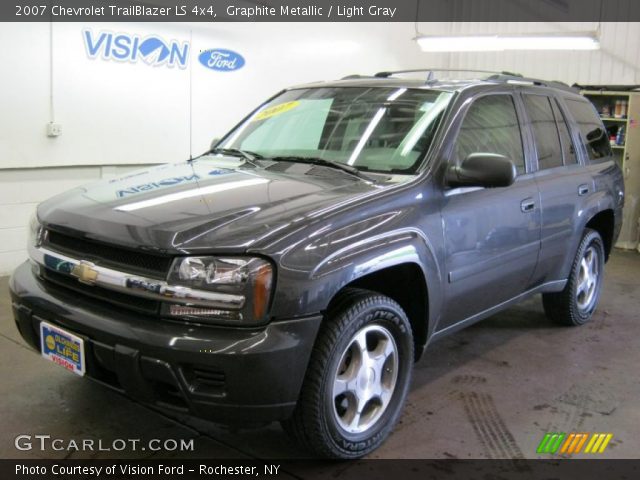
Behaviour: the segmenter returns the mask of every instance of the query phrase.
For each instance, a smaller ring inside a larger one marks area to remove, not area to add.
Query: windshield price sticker
[[[254,121],[258,121],[278,115],[293,109],[300,105],[300,101],[291,101],[270,107],[269,107],[257,113],[258,114],[254,117]]]

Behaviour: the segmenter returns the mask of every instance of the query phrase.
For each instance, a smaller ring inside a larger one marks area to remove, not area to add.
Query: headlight
[[[267,260],[255,257],[186,257],[174,259],[167,281],[171,285],[176,285],[225,294],[241,295],[244,299],[243,307],[233,309],[209,308],[185,304],[164,304],[163,309],[164,315],[217,323],[235,323],[245,325],[259,324],[265,320],[269,304],[273,279],[273,267]]]
[[[42,227],[37,218],[36,212],[34,212],[31,217],[29,222],[28,239],[28,246],[39,246],[41,242],[42,232]]]

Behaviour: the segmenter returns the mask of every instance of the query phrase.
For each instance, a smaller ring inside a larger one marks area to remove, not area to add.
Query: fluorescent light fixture
[[[595,50],[600,48],[600,44],[596,35],[592,33],[567,33],[565,34],[538,34],[516,35],[467,35],[445,36],[421,36],[416,39],[422,50],[426,52],[464,52],[487,51],[528,50]]]

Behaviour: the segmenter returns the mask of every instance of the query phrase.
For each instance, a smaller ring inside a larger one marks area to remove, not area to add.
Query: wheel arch
[[[592,229],[597,231],[603,239],[605,250],[605,261],[607,261],[612,250],[616,234],[616,225],[615,227],[616,216],[612,197],[603,191],[592,196],[589,202],[584,205],[580,208],[580,213],[573,233],[573,237],[567,250],[571,255],[567,255],[559,271],[558,278],[566,279],[569,276],[573,259],[586,229]]]
[[[615,215],[613,209],[606,209],[594,214],[586,223],[584,227],[597,231],[603,240],[605,252],[605,261],[608,260],[613,247],[615,224]]]
[[[415,350],[421,353],[433,331],[442,302],[442,275],[439,251],[422,229],[404,226],[383,231],[370,226],[390,226],[386,219],[399,216],[397,212],[375,216],[348,227],[346,234],[333,229],[322,235],[316,235],[296,245],[280,258],[277,285],[272,311],[273,318],[287,318],[321,312],[326,316],[327,310],[349,288],[363,288],[386,295],[400,304],[410,318],[417,342]],[[417,289],[418,295],[409,295]]]
[[[346,296],[351,289],[364,289],[387,296],[399,304],[406,314],[411,324],[414,342],[415,361],[419,359],[427,342],[429,334],[429,291],[426,279],[422,269],[417,263],[409,262],[387,267],[362,276],[342,286],[331,299],[327,308],[329,310]],[[407,288],[408,284],[412,288]]]

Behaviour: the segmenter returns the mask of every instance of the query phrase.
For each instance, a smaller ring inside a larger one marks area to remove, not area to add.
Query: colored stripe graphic
[[[571,433],[567,438],[560,451],[560,453],[565,453],[572,454],[579,453],[581,450],[583,445],[586,441],[588,437],[588,433]]]
[[[550,438],[552,434],[551,433],[547,433],[543,438],[538,447],[536,451],[538,453],[545,453],[546,449],[546,445]]]
[[[556,452],[560,454],[570,454],[589,453],[594,454],[599,453],[603,453],[613,437],[613,433],[577,433],[573,432],[568,434],[555,432],[550,432],[545,434],[537,449],[537,453],[555,454]],[[583,450],[585,443],[587,447]]]
[[[537,453],[554,453],[557,451],[566,435],[565,433],[547,433],[539,445],[537,449]]]
[[[589,435],[586,433],[582,433],[581,435],[582,437],[575,449],[575,451],[569,453],[580,453],[581,450],[583,446],[587,440]]]
[[[584,453],[603,453],[613,436],[611,433],[594,433],[587,446]]]
[[[574,439],[576,434],[572,433],[570,434],[569,434],[560,451],[560,453],[567,453],[567,451],[572,443]]]

